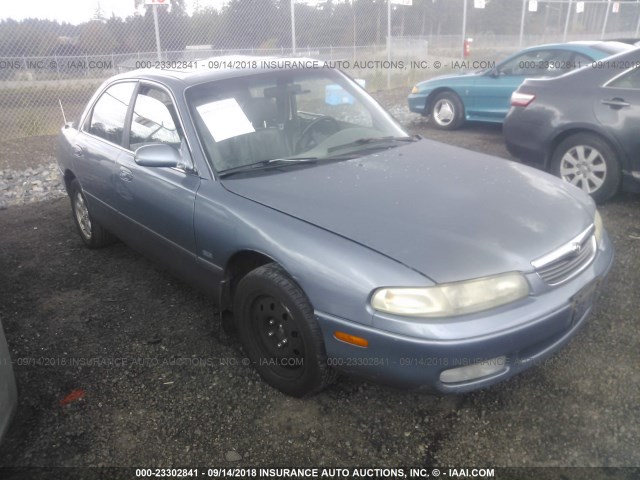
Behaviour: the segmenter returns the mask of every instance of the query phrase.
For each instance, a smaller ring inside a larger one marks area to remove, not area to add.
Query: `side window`
[[[630,71],[625,73],[619,77],[610,82],[607,86],[613,88],[636,89],[640,89],[640,68],[635,68]]]
[[[118,145],[122,144],[123,135],[125,120],[135,84],[131,82],[115,84],[110,87],[103,93],[94,106],[88,131],[95,135]]]
[[[579,53],[576,53],[573,59],[574,64],[575,62],[574,68],[580,68],[591,64],[595,61],[594,60],[587,56]]]
[[[137,96],[135,101],[130,134],[130,143],[129,148],[134,151],[142,145],[156,143],[167,143],[179,148],[181,143],[182,134],[179,130],[175,109],[170,97],[165,91],[154,87],[147,87],[143,86]]]
[[[537,76],[557,76],[570,70],[571,64],[570,60],[573,54],[572,52],[564,50],[537,50],[526,52],[506,62],[498,68],[501,75],[534,77]]]

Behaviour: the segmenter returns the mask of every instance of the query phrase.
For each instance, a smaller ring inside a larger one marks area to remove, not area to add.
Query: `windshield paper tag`
[[[218,142],[234,137],[245,134],[255,132],[255,130],[235,98],[226,99],[205,104],[197,107],[197,110],[201,116],[206,126],[211,133],[215,141]]]

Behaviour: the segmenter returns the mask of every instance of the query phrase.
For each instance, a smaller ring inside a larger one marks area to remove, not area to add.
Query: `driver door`
[[[124,143],[127,151],[118,157],[114,178],[116,206],[122,221],[126,224],[123,230],[128,242],[136,244],[146,252],[159,257],[180,270],[195,261],[195,241],[193,220],[195,196],[201,180],[195,171],[180,168],[144,167],[135,163],[135,150],[143,145],[165,143],[181,151],[183,155],[189,155],[175,105],[168,91],[158,86],[141,83],[135,96],[132,109],[129,114]]]

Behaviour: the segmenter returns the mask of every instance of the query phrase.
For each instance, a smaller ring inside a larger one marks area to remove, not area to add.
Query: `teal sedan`
[[[526,78],[538,77],[555,77],[567,72],[590,64],[595,61],[636,47],[627,44],[610,41],[594,41],[551,44],[531,47],[514,54],[498,64],[493,68],[472,73],[441,76],[421,82],[414,86],[408,100],[410,111],[432,117],[434,126],[441,129],[453,130],[459,127],[466,121],[502,123],[510,107],[510,96]]]

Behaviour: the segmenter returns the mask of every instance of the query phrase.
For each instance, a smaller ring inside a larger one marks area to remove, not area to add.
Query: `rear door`
[[[597,91],[594,106],[596,117],[602,125],[618,142],[631,164],[627,165],[623,158],[623,170],[640,170],[640,68],[636,67],[629,70],[611,80]]]
[[[71,146],[74,157],[74,171],[85,194],[90,210],[103,225],[108,228],[112,226],[115,220],[113,178],[116,162],[119,156],[125,152],[122,145],[124,129],[128,110],[136,84],[133,80],[110,85],[97,99],[82,126],[80,134],[75,137]]]

